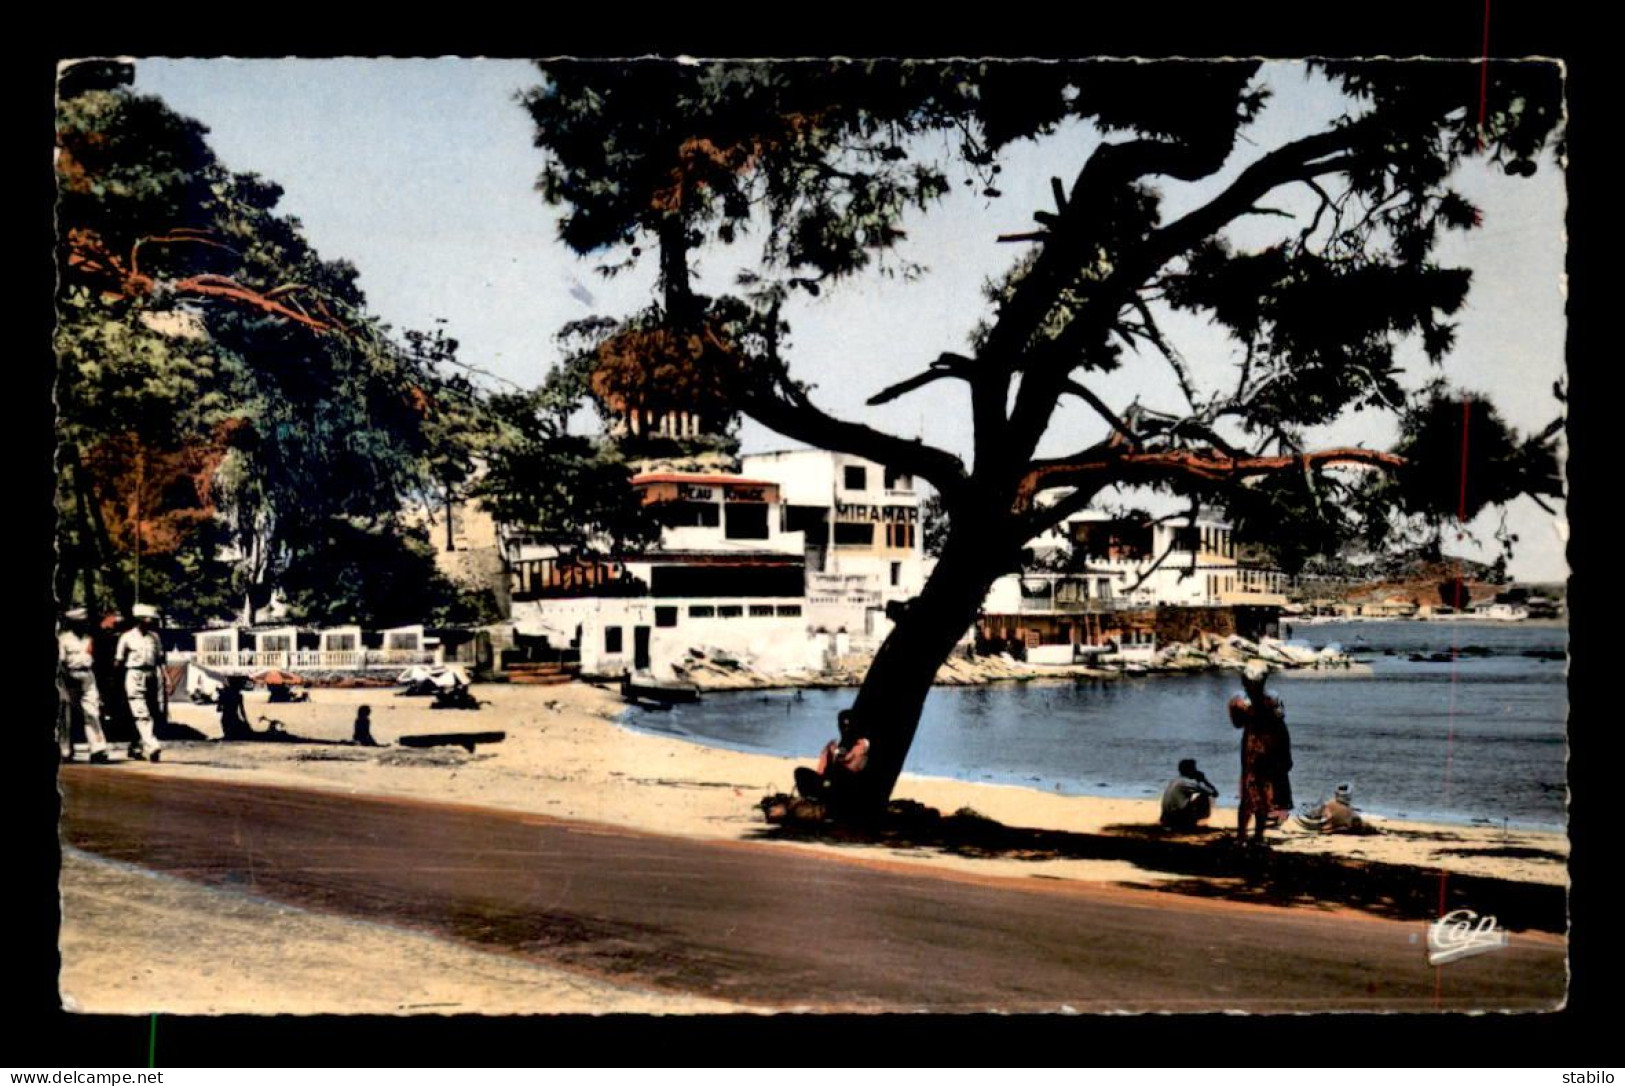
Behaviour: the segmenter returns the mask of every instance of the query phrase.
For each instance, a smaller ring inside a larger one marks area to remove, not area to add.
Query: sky
[[[298,217],[321,256],[353,262],[374,313],[397,328],[428,328],[438,319],[461,342],[461,359],[517,385],[535,386],[559,356],[554,334],[569,320],[641,310],[654,297],[652,260],[609,280],[594,270],[625,253],[576,257],[556,239],[557,214],[533,189],[543,161],[516,93],[540,81],[530,63],[508,60],[261,60],[147,58],[137,60],[135,91],[153,94],[210,128],[210,144],[228,168],[261,174],[284,188],[283,211]],[[908,220],[901,257],[929,269],[918,278],[864,276],[789,305],[791,373],[813,385],[813,396],[828,412],[939,445],[969,458],[968,398],[958,382],[940,382],[877,409],[864,406],[867,396],[922,369],[943,351],[964,351],[974,326],[989,313],[982,289],[1020,254],[996,236],[1032,229],[1032,211],[1051,206],[1050,177],[1069,181],[1099,141],[1080,124],[1038,144],[1017,144],[1002,159],[996,200],[960,183],[942,205]],[[1438,250],[1440,262],[1473,268],[1473,284],[1443,376],[1494,401],[1508,423],[1523,431],[1541,428],[1562,411],[1550,388],[1564,374],[1564,182],[1558,164],[1545,160],[1534,177],[1520,180],[1472,162],[1457,182],[1484,211],[1483,229],[1451,236]],[[1316,128],[1345,108],[1336,90],[1295,62],[1265,66],[1271,103],[1219,175],[1199,183],[1162,185],[1167,215],[1195,206],[1271,145]],[[1566,578],[1563,523],[1522,498],[1507,511],[1507,529],[1520,537],[1509,570],[1522,581]],[[1151,357],[1090,383],[1112,405],[1177,406],[1177,391],[1163,363]],[[1200,379],[1222,380],[1233,348],[1195,319],[1175,319],[1165,326]],[[1069,398],[1040,448],[1040,455],[1063,455],[1101,438],[1101,420]],[[722,293],[760,247],[760,233],[730,251],[701,253],[696,274],[702,291]],[[1311,436],[1315,442],[1387,446],[1396,436],[1391,418],[1355,415]],[[1447,544],[1447,552],[1491,560],[1498,514],[1487,513],[1470,527],[1479,540]],[[794,443],[746,419],[740,435],[744,452],[793,447]],[[1441,372],[1407,349],[1407,384],[1416,388]],[[1238,229],[1233,240],[1244,244],[1281,228],[1279,219],[1259,219]],[[1271,202],[1294,214],[1310,208],[1307,192]]]

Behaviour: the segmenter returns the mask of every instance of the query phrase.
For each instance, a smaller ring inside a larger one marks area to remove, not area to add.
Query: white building
[[[741,459],[745,474],[772,482],[779,487],[781,527],[805,535],[807,616],[810,629],[834,634],[845,632],[857,645],[876,645],[892,628],[885,611],[888,603],[910,599],[922,590],[928,571],[924,553],[920,495],[911,476],[855,456],[821,450],[794,450],[747,455]]]
[[[886,606],[919,593],[927,573],[918,493],[911,478],[860,458],[816,450],[747,455],[740,473],[656,471],[635,476],[631,483],[662,528],[659,546],[621,559],[573,561],[541,541],[510,534],[506,543],[515,633],[522,638],[545,638],[553,650],[578,652],[583,672],[600,676],[645,670],[661,677],[675,676],[694,653],[735,660],[754,669],[775,672],[817,668],[830,656],[876,644],[890,629]]]
[[[635,476],[631,483],[663,530],[659,547],[618,560],[572,560],[551,547],[516,536],[510,546],[512,614],[516,635],[544,639],[556,650],[575,650],[585,674],[613,676],[632,670],[673,678],[694,654],[735,661],[758,670],[779,672],[817,667],[827,647],[809,634],[805,608],[805,539],[802,532],[783,529],[777,484],[745,475],[664,472]]]
[[[1283,606],[1287,600],[1280,593],[1284,579],[1278,571],[1244,567],[1238,561],[1231,526],[1217,519],[1201,518],[1193,522],[1183,517],[1151,522],[1130,521],[1087,510],[1069,517],[1060,530],[1078,566],[1090,573],[1110,576],[1115,596],[1133,606]]]
[[[193,652],[172,654],[175,660],[189,659],[204,667],[235,675],[270,668],[298,671],[398,670],[409,665],[442,663],[441,649],[421,624],[369,632],[353,625],[324,628],[303,628],[292,625],[252,628],[218,628],[196,632]]]

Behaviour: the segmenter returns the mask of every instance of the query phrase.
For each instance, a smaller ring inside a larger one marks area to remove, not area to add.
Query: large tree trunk
[[[919,596],[913,600],[875,656],[853,706],[860,734],[870,739],[869,767],[859,778],[863,783],[858,810],[869,813],[885,808],[917,731],[921,713],[939,668],[976,619],[991,584],[1009,565],[980,531],[951,531],[939,563]]]

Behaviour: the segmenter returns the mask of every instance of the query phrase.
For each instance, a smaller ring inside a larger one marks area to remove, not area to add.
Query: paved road
[[[422,930],[599,975],[756,1005],[852,1010],[1310,1010],[1549,1009],[1563,999],[1565,944],[1552,936],[1514,936],[1510,947],[1436,968],[1425,963],[1423,925],[1302,909],[1279,909],[1059,882],[963,877],[818,856],[777,843],[694,841],[537,816],[317,791],[186,779],[156,767],[67,767],[63,770],[65,839],[76,847],[204,883],[248,891],[276,901]]]

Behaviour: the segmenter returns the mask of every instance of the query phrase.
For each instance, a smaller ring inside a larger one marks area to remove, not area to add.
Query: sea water
[[[1282,632],[1316,647],[1336,642],[1370,669],[1279,672],[1269,686],[1285,707],[1295,766],[1291,776],[1296,803],[1320,800],[1340,783],[1352,783],[1358,808],[1389,817],[1559,829],[1565,825],[1567,697],[1565,651],[1568,632],[1561,624],[1363,622],[1295,626]],[[1241,687],[1234,671],[1119,678],[1081,683],[1006,683],[977,687],[938,687],[929,696],[905,770],[918,774],[1015,785],[1061,794],[1149,797],[1158,796],[1182,758],[1194,758],[1221,791],[1221,802],[1234,804],[1239,773],[1239,734],[1229,722],[1225,704]],[[854,690],[711,693],[699,703],[657,713],[631,708],[623,719],[632,728],[728,748],[812,760],[835,732],[835,714],[854,700]]]

